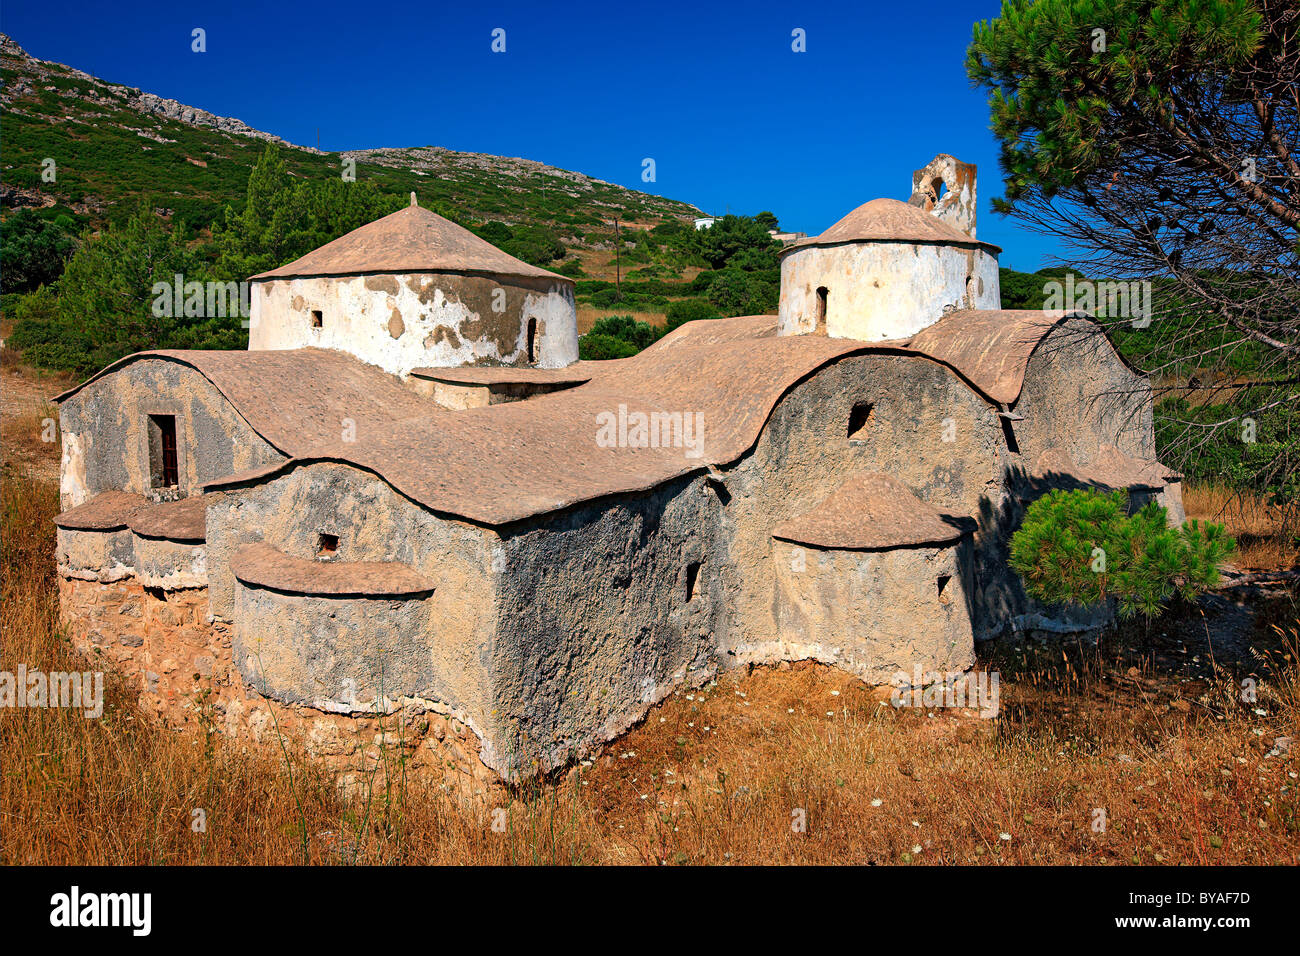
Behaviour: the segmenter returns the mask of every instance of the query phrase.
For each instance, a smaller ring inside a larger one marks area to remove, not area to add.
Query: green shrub
[[[652,344],[665,334],[665,330],[642,321],[635,320],[630,316],[608,316],[597,321],[590,332],[579,338],[579,357],[583,359],[609,359],[629,357]]]
[[[664,334],[663,330],[643,321],[636,320],[629,316],[608,316],[597,321],[589,334],[608,335],[623,340],[636,347],[637,350],[643,349],[654,343]]]
[[[685,246],[715,269],[737,264],[733,261],[743,253],[754,253],[744,268],[772,268],[777,266],[777,254],[782,247],[768,235],[768,227],[754,217],[727,215],[717,219],[711,228],[692,231],[684,235]]]
[[[579,358],[585,360],[601,360],[625,358],[636,354],[639,350],[635,345],[625,340],[611,335],[590,332],[579,338]]]
[[[1108,494],[1087,490],[1055,490],[1031,504],[1011,544],[1011,564],[1032,597],[1045,603],[1091,606],[1116,598],[1122,618],[1141,614],[1149,618],[1159,615],[1165,602],[1176,594],[1188,600],[1219,583],[1219,566],[1232,554],[1236,544],[1221,525],[1190,522],[1179,528],[1168,527],[1166,510],[1152,501],[1130,516],[1124,491]]]
[[[0,276],[0,283],[6,293],[27,292],[55,281],[62,272],[66,261],[72,253],[77,224],[72,217],[63,214],[50,219],[34,209],[22,208],[0,223],[0,260],[3,264],[3,272]]]
[[[688,321],[713,319],[719,317],[718,309],[706,299],[694,298],[672,302],[668,307],[666,315],[665,331],[672,331]]]
[[[778,307],[780,287],[779,270],[747,271],[741,268],[730,266],[712,273],[706,292],[707,297],[724,316],[773,314]]]
[[[576,258],[567,259],[553,270],[557,273],[575,279],[586,275],[581,263],[580,259]]]
[[[239,316],[188,316],[179,310],[170,314],[155,315],[155,282],[169,283],[175,274],[197,279],[201,271],[181,225],[170,226],[155,215],[146,201],[122,227],[109,227],[94,235],[84,235],[57,281],[25,296],[15,307],[15,326],[8,344],[22,351],[28,361],[39,366],[88,373],[131,353],[156,348],[241,348],[248,341]]]

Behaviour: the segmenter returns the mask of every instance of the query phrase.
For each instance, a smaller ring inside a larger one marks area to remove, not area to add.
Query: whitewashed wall
[[[416,367],[454,367],[484,362],[527,366],[527,334],[529,319],[536,319],[535,368],[560,368],[575,362],[578,354],[575,305],[572,284],[545,280],[436,274],[401,274],[377,276],[296,278],[256,282],[252,284],[249,350],[316,347],[341,350],[403,377]],[[322,311],[322,328],[312,328],[312,310]]]
[[[947,308],[999,309],[1001,305],[997,258],[987,249],[915,243],[860,242],[824,247],[811,246],[792,251],[782,258],[779,315],[779,335],[804,334],[816,332],[817,288],[828,288],[826,335],[870,341],[908,337],[939,320]]]

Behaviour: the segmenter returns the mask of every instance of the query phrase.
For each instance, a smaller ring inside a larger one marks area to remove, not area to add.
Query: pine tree
[[[1054,490],[1030,504],[1019,530],[1012,537],[1010,562],[1032,597],[1045,603],[1095,606],[1116,598],[1121,617],[1156,617],[1175,593],[1188,600],[1219,583],[1219,566],[1231,556],[1236,544],[1220,525],[1191,521],[1179,528],[1168,527],[1166,509],[1151,501],[1129,516],[1127,494],[1119,490],[1109,494],[1088,490]]]

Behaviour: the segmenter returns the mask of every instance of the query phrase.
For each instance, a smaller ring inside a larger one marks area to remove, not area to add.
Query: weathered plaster
[[[972,517],[986,508],[996,508],[1005,495],[1006,451],[994,409],[945,367],[927,359],[897,355],[868,355],[843,358],[793,389],[774,410],[753,451],[733,467],[718,472],[728,501],[721,509],[724,548],[723,563],[729,618],[719,637],[719,652],[729,664],[770,660],[779,655],[773,612],[775,579],[771,535],[776,525],[809,511],[853,474],[872,471],[889,473],[922,500],[943,511]],[[867,431],[851,443],[848,426],[852,409],[862,403],[874,408]],[[875,598],[882,606],[894,608],[898,599],[884,590]]]
[[[716,499],[702,478],[682,479],[648,493],[552,515],[505,530],[499,562],[497,632],[489,656],[494,714],[484,746],[485,762],[521,775],[557,767],[621,733],[644,715],[648,708],[681,684],[698,684],[714,672],[715,631],[727,611],[720,570],[727,557],[717,540]],[[687,600],[688,566],[700,564]]]
[[[488,711],[484,658],[496,628],[490,543],[494,535],[474,526],[440,518],[407,500],[374,475],[343,465],[320,463],[295,469],[266,484],[235,491],[208,509],[207,542],[211,613],[233,621],[234,661],[245,681],[270,697],[330,709],[360,708],[382,696],[412,695],[438,700],[475,722]],[[237,581],[230,567],[231,557],[242,545],[259,540],[296,557],[315,558],[321,533],[339,538],[334,560],[399,562],[437,583],[430,596],[409,600],[304,597],[257,588]]]
[[[561,368],[577,360],[576,308],[571,283],[539,278],[432,273],[341,277],[316,277],[266,280],[252,283],[249,349],[327,348],[343,351],[405,378],[413,368],[495,364]],[[535,321],[534,360],[529,361],[527,336],[530,321]],[[313,327],[313,310],[321,313],[321,327]]]
[[[773,558],[776,574],[777,655],[786,659],[809,658],[832,664],[874,684],[887,684],[898,670],[911,674],[918,665],[924,671],[959,672],[971,667],[975,659],[968,598],[973,569],[968,557],[958,558],[959,547],[907,548],[884,551],[829,550],[773,539]]]
[[[57,565],[60,573],[68,577],[101,582],[117,581],[135,574],[136,559],[133,534],[126,528],[110,531],[87,531],[56,528]]]
[[[799,248],[784,255],[781,261],[781,285],[778,328],[781,335],[820,333],[835,337],[875,341],[908,337],[939,320],[950,309],[1000,309],[1000,291],[997,258],[987,249],[919,243],[871,241]],[[825,329],[817,328],[817,289],[827,288]]]
[[[976,165],[962,162],[948,154],[939,154],[930,163],[914,172],[912,178],[912,194],[908,203],[917,206],[972,238],[976,237],[977,203]]]
[[[121,490],[143,495],[151,492],[148,441],[148,417],[151,413],[176,415],[180,495],[199,494],[204,482],[283,459],[282,455],[250,428],[219,391],[200,373],[186,365],[162,359],[140,359],[94,381],[60,404],[60,424],[63,437],[62,506],[65,510],[83,503],[103,491]]]
[[[466,384],[441,382],[413,377],[409,381],[423,394],[428,395],[439,405],[450,410],[462,410],[524,400],[539,395],[574,387],[574,383],[522,383]]]
[[[133,534],[133,546],[136,562],[136,573],[142,585],[167,590],[205,587],[207,583],[206,548],[202,542],[178,542]]]
[[[1079,465],[1092,465],[1103,445],[1115,445],[1126,454],[1145,459],[1155,459],[1152,396],[1149,381],[1126,366],[1097,324],[1077,318],[1061,323],[1043,339],[1028,362],[1022,391],[1012,409],[1024,418],[1013,426],[1026,460],[1031,462],[1048,449],[1063,449]]]

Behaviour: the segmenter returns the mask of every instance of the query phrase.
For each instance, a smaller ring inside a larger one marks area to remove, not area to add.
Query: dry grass
[[[56,426],[58,415],[50,399],[74,383],[70,376],[37,373],[13,360],[13,349],[0,349],[0,387],[3,391],[4,414],[0,421],[0,453],[7,468],[20,467],[27,474],[57,484],[60,449]]]
[[[995,651],[986,663],[1002,673],[1002,711],[995,720],[893,709],[851,677],[821,665],[802,664],[728,675],[709,688],[673,695],[602,756],[561,780],[521,789],[504,808],[505,833],[493,831],[491,807],[465,807],[434,786],[395,774],[394,787],[345,799],[321,768],[292,753],[246,752],[221,737],[168,732],[136,712],[132,689],[110,679],[104,716],[96,721],[64,710],[0,710],[0,862],[37,864],[546,863],[1300,863],[1296,753],[1269,755],[1274,739],[1297,731],[1295,603],[1284,601],[1250,638],[1262,687],[1258,705],[1242,705],[1234,692],[1237,672],[1217,665],[1203,679],[1156,665],[1145,651],[1014,647]],[[49,484],[10,474],[3,484],[3,588],[0,669],[85,670],[58,627],[51,523],[58,497]],[[1106,833],[1092,832],[1096,807],[1108,814]],[[206,833],[191,829],[195,808],[206,810]],[[807,817],[805,833],[790,826],[798,809]]]
[[[616,259],[613,249],[595,249],[580,248],[571,250],[571,254],[577,257],[585,273],[584,279],[598,279],[613,282],[619,276],[626,280],[630,272],[646,267],[643,263],[631,263],[624,257],[616,263]],[[704,268],[697,266],[685,266],[680,269],[676,281],[688,282],[694,279]]]
[[[1189,484],[1184,487],[1184,504],[1187,516],[1223,524],[1238,541],[1238,552],[1235,562],[1239,567],[1252,570],[1267,569],[1285,569],[1300,566],[1300,527],[1296,526],[1294,514],[1289,518],[1280,507],[1272,506],[1258,496],[1236,492],[1225,486],[1205,484]]]

